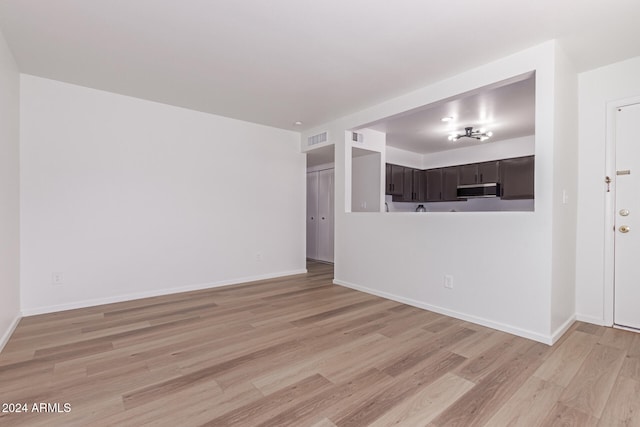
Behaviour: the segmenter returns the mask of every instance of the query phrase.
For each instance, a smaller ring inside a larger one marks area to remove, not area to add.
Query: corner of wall
[[[0,259],[0,349],[5,345],[14,329],[20,319],[20,77],[17,65],[3,36],[0,31],[0,99],[0,169],[2,176],[0,184],[0,251],[3,255]]]
[[[10,322],[7,329],[6,330],[0,338],[0,352],[2,352],[18,325],[23,316],[19,315],[14,318],[12,322]]]
[[[554,115],[553,180],[552,239],[553,262],[552,269],[551,314],[551,330],[554,335],[559,331],[565,332],[565,326],[570,325],[575,317],[575,294],[576,278],[575,273],[576,253],[577,192],[578,170],[578,102],[577,73],[573,65],[560,46],[558,43],[555,50]]]

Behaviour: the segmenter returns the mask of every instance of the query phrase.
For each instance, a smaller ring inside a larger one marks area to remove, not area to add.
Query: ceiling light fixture
[[[442,117],[441,120],[443,122],[449,122],[453,120],[455,118],[452,116],[448,116],[446,117]]]
[[[465,127],[464,133],[457,132],[449,135],[448,140],[452,141],[456,141],[462,138],[466,137],[476,139],[482,141],[489,139],[493,134],[492,132],[488,132],[484,129],[476,130],[474,132],[473,127]]]
[[[295,121],[294,124],[296,126],[300,126],[304,123],[301,121]]]

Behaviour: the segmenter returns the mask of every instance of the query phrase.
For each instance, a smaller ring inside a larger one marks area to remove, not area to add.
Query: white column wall
[[[551,326],[553,180],[555,127],[555,42],[551,41],[513,55],[324,125],[307,133],[328,129],[336,146],[336,253],[335,282],[514,333],[544,342],[551,342],[554,336]],[[536,71],[536,127],[535,131],[536,181],[535,212],[503,212],[429,213],[422,215],[345,213],[345,195],[351,191],[345,178],[349,173],[350,144],[334,136],[367,123],[531,71]],[[454,289],[450,290],[443,288],[443,277],[446,273],[454,275]]]
[[[20,318],[20,295],[19,256],[20,248],[19,221],[19,116],[20,95],[19,88],[19,73],[13,57],[5,41],[3,36],[0,32],[0,349],[1,351]]]
[[[551,329],[555,340],[569,328],[575,319],[575,289],[577,194],[578,152],[577,123],[578,119],[577,96],[577,73],[561,48],[557,47],[555,61],[556,69],[555,92],[553,190],[553,226],[552,281],[551,304]]]

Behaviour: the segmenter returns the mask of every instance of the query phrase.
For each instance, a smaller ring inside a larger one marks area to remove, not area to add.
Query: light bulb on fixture
[[[493,132],[487,132],[484,128],[479,130],[473,130],[473,127],[465,127],[464,133],[459,132],[449,135],[448,138],[449,141],[456,141],[464,137],[476,139],[481,141],[485,141],[489,139],[493,134]]]

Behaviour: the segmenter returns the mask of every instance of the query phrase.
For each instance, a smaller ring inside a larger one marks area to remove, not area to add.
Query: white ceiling
[[[485,88],[480,88],[472,92],[433,104],[370,124],[363,127],[385,132],[387,145],[422,154],[448,150],[465,146],[485,144],[535,134],[535,74],[531,74],[505,82],[500,82]],[[462,138],[456,141],[449,141],[447,137],[453,133],[463,133],[466,126],[472,126],[474,130],[485,129],[494,133],[485,143],[471,138]],[[442,122],[442,117],[453,117],[450,122]]]
[[[21,72],[287,129],[306,129],[553,38],[558,38],[580,72],[640,54],[640,0],[538,0],[532,1],[478,0],[346,0],[179,0],[1,0],[0,5],[0,26],[16,59]],[[299,119],[303,126],[292,125]]]

